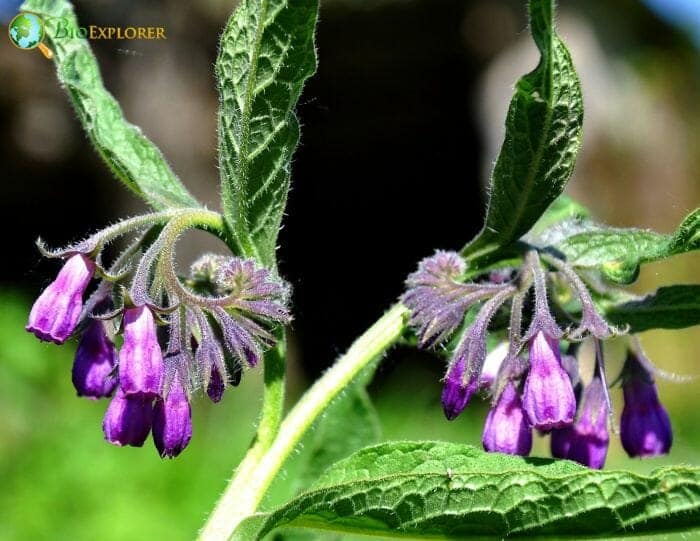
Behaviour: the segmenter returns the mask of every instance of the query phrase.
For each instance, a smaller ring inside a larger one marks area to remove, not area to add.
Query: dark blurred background
[[[515,79],[536,65],[537,56],[527,31],[523,0],[329,0],[323,3],[318,31],[319,70],[306,86],[299,108],[303,139],[294,159],[293,188],[280,241],[281,273],[293,284],[295,311],[290,372],[292,400],[401,294],[403,278],[434,248],[459,248],[480,228],[485,206],[483,188],[502,139],[504,117]],[[0,413],[0,458],[0,539],[191,538],[251,437],[259,400],[259,374],[254,373],[216,409],[198,400],[193,443],[179,460],[161,464],[153,450],[116,449],[102,443],[100,429],[103,405],[74,400],[70,382],[71,345],[60,348],[36,343],[21,330],[33,296],[53,277],[55,265],[40,258],[32,242],[40,235],[55,246],[146,208],[114,180],[85,137],[50,64],[36,51],[19,51],[0,38],[0,150],[4,264],[0,266]],[[586,104],[584,147],[569,192],[591,207],[601,222],[671,231],[700,200],[700,3],[695,0],[561,0],[558,23],[581,74]],[[213,68],[219,33],[234,4],[220,0],[170,1],[95,0],[75,3],[81,24],[164,26],[168,40],[151,42],[93,41],[107,87],[120,101],[127,117],[157,143],[188,187],[211,207],[218,208],[218,174],[216,166],[216,95]],[[437,358],[401,349],[389,355],[371,389],[387,437],[439,438],[478,444],[485,408],[477,405],[452,424],[441,419],[439,393],[443,364]],[[646,470],[663,463],[700,462],[700,436],[694,433],[700,399],[694,385],[661,383],[661,392],[677,421],[675,446],[670,458],[641,463],[626,460],[614,443],[610,464]],[[669,371],[698,374],[698,329],[646,333],[642,338],[652,358]],[[671,282],[698,282],[698,256],[690,255],[646,268],[635,288],[642,292]],[[183,245],[183,263],[210,245],[203,235],[191,235]],[[0,16],[5,27],[16,12],[19,1],[0,0]],[[546,441],[538,443],[537,452],[546,455]]]

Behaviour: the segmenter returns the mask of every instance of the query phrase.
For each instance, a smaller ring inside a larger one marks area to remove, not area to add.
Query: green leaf
[[[370,535],[421,536],[480,539],[505,536],[561,538],[567,536],[608,536],[625,531],[656,533],[700,525],[700,469],[693,467],[665,467],[645,476],[623,471],[595,471],[570,462],[489,454],[470,446],[440,442],[392,442],[364,449],[329,469],[311,489],[272,513],[254,515],[240,525],[232,539],[249,541],[260,538],[280,525],[359,533]]]
[[[612,323],[619,326],[629,325],[630,331],[635,333],[657,328],[664,329],[680,329],[700,324],[700,285],[675,285],[660,288],[654,293],[641,297],[625,293],[617,293],[614,300],[605,299],[597,303],[606,318]]]
[[[603,228],[591,224],[586,226],[589,230],[572,234],[554,245],[555,249],[564,255],[569,263],[580,268],[597,268],[611,281],[624,284],[633,282],[636,278],[641,264],[658,260],[700,248],[700,207],[687,216],[673,235],[665,235],[649,230]]]
[[[583,105],[579,80],[567,48],[555,32],[553,26],[553,0],[530,0],[530,22],[532,35],[541,55],[540,63],[535,70],[519,80],[507,114],[505,139],[492,174],[489,203],[484,227],[477,237],[464,248],[462,253],[466,256],[488,253],[514,242],[527,233],[549,206],[562,192],[571,175],[580,145],[583,116]]]
[[[532,228],[529,234],[535,236],[542,234],[548,229],[561,223],[573,220],[578,221],[590,218],[590,211],[584,206],[572,198],[566,195],[560,195],[548,208]]]
[[[299,127],[293,111],[305,81],[316,70],[316,59],[313,39],[318,10],[318,0],[242,0],[228,22],[222,36],[216,68],[221,104],[219,115],[219,156],[224,214],[242,253],[258,259],[269,266],[274,264],[276,244],[290,184],[291,159],[299,138]]]
[[[40,15],[45,22],[45,42],[53,52],[58,78],[68,92],[82,125],[101,156],[120,180],[155,209],[161,210],[173,207],[196,207],[200,204],[187,190],[170,168],[160,151],[138,128],[125,120],[118,103],[104,87],[97,62],[86,39],[61,37],[55,38],[59,23],[65,28],[77,29],[78,23],[70,2],[63,0],[26,0],[20,9],[24,11],[30,11]]]

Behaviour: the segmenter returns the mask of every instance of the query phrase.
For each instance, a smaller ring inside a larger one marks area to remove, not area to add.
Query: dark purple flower
[[[141,396],[127,396],[118,388],[116,394],[108,406],[103,422],[103,429],[106,441],[119,446],[129,445],[138,447],[142,446],[150,431],[153,417],[153,408],[152,399]]]
[[[442,394],[442,403],[444,414],[448,420],[454,420],[466,407],[471,397],[478,388],[478,374],[470,379],[466,379],[466,361],[463,356],[450,368],[445,379]]]
[[[225,383],[217,367],[212,365],[210,379],[206,391],[212,402],[217,403],[222,400],[225,388]]]
[[[529,341],[529,362],[530,366],[524,389],[523,402],[531,424],[536,428],[546,431],[556,428],[561,428],[572,424],[576,409],[576,402],[571,382],[569,377],[561,365],[559,341],[538,330]]]
[[[41,294],[35,302],[30,313],[26,330],[33,333],[42,340],[62,344],[74,331],[79,321],[83,308],[83,295],[95,271],[95,263],[84,254],[76,254],[69,257],[55,279]]]
[[[119,354],[119,373],[120,387],[126,395],[140,395],[153,398],[159,395],[161,391],[164,370],[162,352],[158,341],[155,322],[151,310],[144,305],[125,309],[123,318],[124,336],[124,342]]]
[[[72,371],[72,380],[78,395],[96,399],[111,396],[117,383],[117,379],[114,374],[117,358],[116,348],[108,336],[103,322],[99,320],[92,320],[86,328],[81,337],[76,353]]]
[[[482,440],[485,451],[527,456],[532,448],[532,431],[514,383],[510,381],[506,385],[495,406],[490,410],[485,423]]]
[[[579,416],[574,425],[557,430],[552,431],[551,440],[551,452],[554,457],[559,458],[569,459],[594,469],[601,469],[605,462],[609,444],[609,435],[607,427],[608,408],[603,383],[599,377],[594,377],[590,384],[584,389]]]
[[[173,376],[167,395],[164,399],[160,398],[156,400],[153,423],[153,439],[161,457],[172,458],[179,455],[188,444],[192,434],[191,409],[187,395],[180,381],[180,377],[176,371]]]
[[[667,454],[672,446],[672,432],[670,420],[667,412],[659,401],[657,389],[652,374],[641,365],[631,354],[627,360],[623,383],[624,405],[621,419],[620,434],[623,447],[629,456],[644,458]]]

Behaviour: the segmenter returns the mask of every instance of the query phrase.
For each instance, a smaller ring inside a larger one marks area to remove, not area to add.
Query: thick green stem
[[[258,447],[260,438],[251,448],[228,485],[200,534],[199,541],[223,541],[228,539],[243,519],[255,512],[271,483],[292,451],[315,421],[334,399],[370,362],[383,353],[400,338],[404,330],[408,310],[398,303],[387,312],[359,338],[343,356],[306,392],[280,425],[278,433],[269,447],[261,453]]]

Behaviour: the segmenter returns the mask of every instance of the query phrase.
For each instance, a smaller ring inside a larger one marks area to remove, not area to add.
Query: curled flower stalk
[[[577,270],[553,253],[524,244],[520,267],[493,268],[480,272],[471,271],[458,253],[441,251],[421,262],[417,271],[408,277],[402,301],[411,312],[410,323],[418,338],[419,348],[440,347],[449,356],[443,385],[442,402],[447,420],[453,420],[467,407],[474,395],[481,394],[491,398],[492,404],[483,432],[485,450],[525,455],[531,451],[533,428],[543,434],[551,433],[552,455],[570,459],[593,468],[603,468],[609,443],[608,423],[611,411],[602,341],[626,333],[608,322],[596,306],[591,290]],[[654,367],[641,353],[636,341],[629,341],[630,353],[621,379],[625,398],[620,430],[623,446],[630,456],[644,457],[667,453],[671,442],[671,429],[667,414],[659,402],[653,379]],[[593,380],[583,386],[577,359],[578,342],[591,339],[596,345],[596,368]],[[508,338],[487,355],[486,345],[489,334]],[[564,303],[558,293],[563,289],[569,292]]]
[[[142,446],[151,430],[156,448],[162,457],[175,457],[186,448],[192,435],[191,407],[194,394],[201,389],[216,403],[222,399],[227,385],[237,385],[244,369],[259,365],[265,351],[276,344],[276,329],[290,322],[288,286],[272,272],[252,260],[230,255],[205,254],[192,265],[189,277],[180,277],[175,264],[175,245],[183,232],[194,226],[223,235],[222,218],[216,213],[199,209],[181,209],[133,218],[107,228],[78,243],[61,250],[49,251],[42,246],[45,255],[67,260],[55,281],[40,295],[31,311],[27,329],[42,340],[63,343],[76,333],[81,336],[73,369],[73,382],[79,395],[95,399],[112,396],[104,418],[103,429],[106,440],[117,445]],[[108,267],[103,266],[103,250],[119,236],[131,236],[135,238],[126,250]],[[115,346],[116,334],[124,337],[119,352]]]

